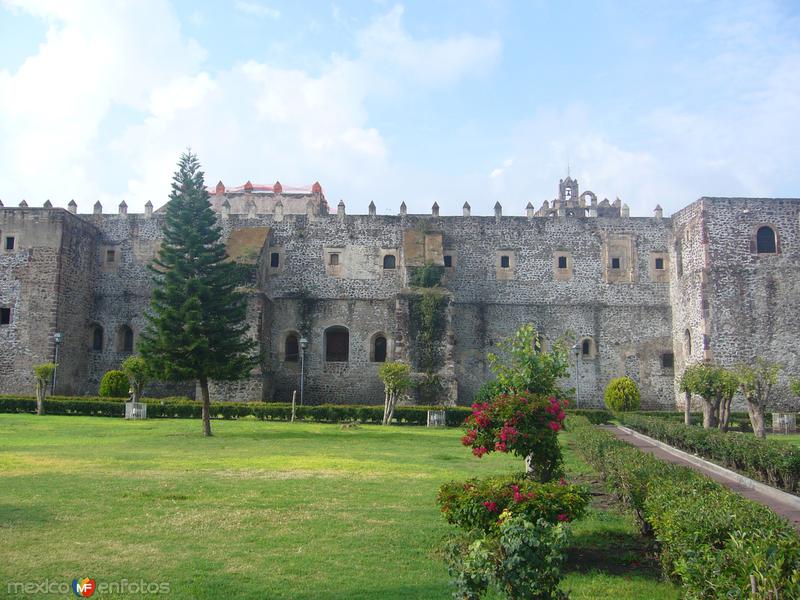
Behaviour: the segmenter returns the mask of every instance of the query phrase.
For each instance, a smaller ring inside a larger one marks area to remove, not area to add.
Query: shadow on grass
[[[601,531],[580,532],[575,534],[567,551],[567,571],[584,573],[597,571],[615,575],[629,574],[652,579],[661,579],[661,569],[650,541],[635,533],[605,530]]]
[[[51,513],[45,509],[39,507],[14,505],[8,504],[0,504],[0,529],[20,526],[39,525],[52,521]]]

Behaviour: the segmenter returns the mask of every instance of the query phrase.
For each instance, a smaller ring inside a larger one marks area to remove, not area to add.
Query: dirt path
[[[749,499],[769,507],[776,513],[787,518],[800,532],[800,510],[791,505],[787,504],[741,484],[736,481],[701,466],[692,463],[670,453],[646,441],[631,435],[615,426],[607,426],[607,429],[620,439],[642,450],[651,454],[664,461],[689,467],[703,474],[725,486],[735,492]]]

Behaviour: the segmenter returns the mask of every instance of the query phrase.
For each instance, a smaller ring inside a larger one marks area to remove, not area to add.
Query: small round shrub
[[[99,396],[104,397],[124,397],[128,396],[129,388],[129,382],[128,378],[124,372],[117,370],[110,370],[104,374],[99,387]]]
[[[605,391],[605,404],[608,409],[614,411],[634,411],[639,409],[640,405],[640,393],[637,385],[630,377],[619,377],[611,380]]]

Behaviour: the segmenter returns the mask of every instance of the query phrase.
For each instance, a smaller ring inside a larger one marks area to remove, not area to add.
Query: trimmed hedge
[[[602,475],[608,490],[636,514],[643,532],[653,534],[659,545],[661,563],[665,574],[682,585],[685,598],[800,598],[800,537],[791,525],[766,507],[748,500],[689,468],[666,463],[616,438],[610,433],[592,426],[584,419],[572,418],[576,451]],[[758,591],[751,595],[752,582]]]
[[[747,412],[732,412],[729,423],[729,431],[747,432],[752,433],[752,425]],[[684,423],[684,411],[635,411],[636,415],[652,416],[665,419],[676,422]],[[692,422],[695,424],[702,424],[702,413],[692,412]]]
[[[128,398],[72,397],[52,396],[45,399],[45,413],[52,415],[71,415],[124,417],[124,404]],[[300,420],[327,422],[358,421],[366,423],[382,423],[383,405],[352,405],[322,404],[296,407],[296,417]],[[218,402],[211,405],[212,418],[225,419],[234,419],[251,416],[261,420],[278,420],[285,421],[291,419],[291,403],[273,403],[251,402],[244,403]],[[201,418],[201,403],[181,396],[157,399],[145,398],[148,418]],[[400,406],[395,409],[394,417],[397,424],[427,425],[427,410],[441,410],[442,407],[420,406]],[[0,413],[35,413],[36,402],[33,396],[0,395]],[[446,407],[446,426],[461,426],[472,410],[467,407]],[[584,415],[593,423],[608,423],[613,416],[608,411],[588,409],[570,410],[568,415],[579,414]]]
[[[657,417],[621,413],[616,416],[621,423],[644,434],[686,451],[716,461],[727,467],[741,472],[758,480],[791,493],[800,493],[800,448],[784,442],[767,439],[762,439],[744,433],[730,432],[724,433],[716,429],[706,429],[696,426],[688,426]]]

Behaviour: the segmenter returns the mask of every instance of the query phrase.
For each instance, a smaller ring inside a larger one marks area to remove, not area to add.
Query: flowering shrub
[[[502,394],[491,402],[472,404],[472,413],[465,421],[465,434],[462,438],[462,444],[471,448],[474,455],[480,457],[492,451],[509,452],[527,460],[529,469],[535,479],[544,482],[554,479],[562,473],[562,456],[556,433],[563,427],[567,400],[558,400],[553,396],[545,396],[527,393],[512,395]]]
[[[582,486],[568,484],[563,479],[556,483],[541,483],[533,481],[523,473],[480,479],[471,479],[465,482],[449,482],[440,487],[437,497],[437,502],[447,522],[466,530],[479,529],[487,531],[498,526],[498,516],[505,512],[535,522],[540,519],[552,523],[570,521],[582,517],[590,498],[588,490]]]

